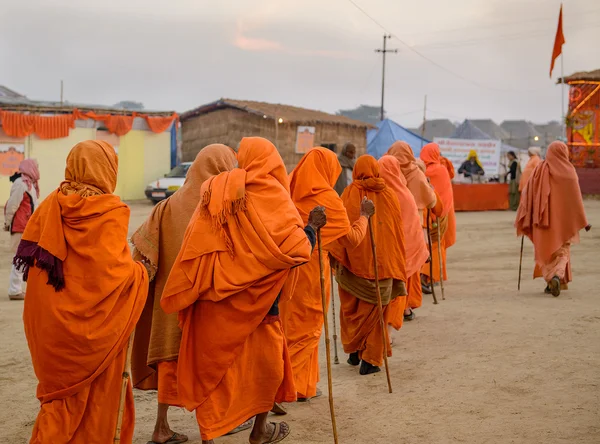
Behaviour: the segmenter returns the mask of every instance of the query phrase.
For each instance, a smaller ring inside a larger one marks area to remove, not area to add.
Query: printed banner
[[[467,159],[469,151],[475,150],[484,169],[485,176],[489,177],[498,175],[500,170],[501,144],[500,140],[476,140],[462,139],[440,138],[435,137],[433,141],[439,145],[442,155],[451,161],[457,172],[463,162]]]
[[[302,126],[298,126],[297,131],[297,138],[295,152],[300,154],[304,154],[314,147],[315,131],[315,127]]]
[[[24,158],[24,144],[6,143],[0,143],[0,175],[6,176],[10,176],[17,172],[20,163]]]

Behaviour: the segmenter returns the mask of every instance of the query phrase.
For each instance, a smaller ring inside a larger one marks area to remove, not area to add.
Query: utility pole
[[[60,101],[61,107],[63,104],[63,80],[61,80],[60,83]]]
[[[421,144],[421,148],[423,148],[423,140],[425,135],[426,127],[426,116],[427,100],[427,96],[426,94],[424,98],[424,102],[423,121],[421,131],[421,139],[422,137]]]
[[[380,120],[383,121],[384,119],[384,101],[385,81],[385,77],[386,55],[388,52],[393,53],[398,53],[398,49],[387,49],[387,39],[389,39],[393,36],[384,34],[383,39],[383,49],[376,49],[375,52],[382,53],[383,57],[382,78],[382,84],[381,103]]]

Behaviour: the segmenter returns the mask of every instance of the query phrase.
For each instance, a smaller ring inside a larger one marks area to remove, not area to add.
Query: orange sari
[[[374,202],[376,211],[371,220],[377,246],[378,274],[380,279],[392,278],[406,283],[406,257],[401,208],[395,193],[380,176],[379,164],[372,156],[364,155],[357,160],[353,174],[353,183],[347,187],[342,196],[350,221],[359,219],[361,200],[365,196]],[[383,361],[383,333],[389,344],[387,329],[382,332],[379,326],[379,314],[377,306],[361,300],[338,286],[341,304],[340,323],[342,342],[346,353],[359,352],[359,358],[375,366],[381,365]],[[357,247],[350,249],[340,244],[334,245],[330,252],[335,259],[356,276],[370,280],[374,279],[374,260],[371,248],[370,236],[366,237]],[[388,323],[388,305],[384,309],[385,322]],[[392,350],[388,348],[390,356]]]
[[[544,276],[549,281],[556,275],[564,283],[570,282],[571,276],[569,254],[570,244],[579,242],[579,231],[588,225],[577,174],[569,159],[568,148],[563,142],[555,141],[549,145],[546,158],[533,172],[525,187],[520,203],[515,224],[518,235],[526,235],[534,244],[536,268],[533,278]]]
[[[278,298],[284,301],[292,295],[297,267],[309,261],[312,248],[303,229],[303,222],[290,197],[288,178],[281,158],[273,145],[263,138],[243,138],[238,153],[239,168],[210,178],[201,186],[202,199],[190,222],[179,254],[172,269],[161,299],[161,307],[168,313],[178,312],[182,335],[178,364],[178,386],[181,402],[189,410],[195,409],[203,440],[209,440],[225,434],[252,416],[269,411],[275,402],[294,401],[296,397],[287,347],[278,314],[274,312]]]
[[[24,233],[16,259],[25,272],[28,282],[24,311],[24,325],[34,369],[39,382],[37,392],[41,406],[30,443],[89,442],[112,442],[116,426],[128,340],[142,311],[147,293],[148,278],[145,268],[132,260],[127,241],[129,208],[113,193],[117,176],[117,157],[113,148],[105,142],[87,141],[75,145],[67,159],[65,182],[43,202],[33,215]],[[130,385],[127,390],[121,442],[127,444],[132,442],[134,423],[134,411],[132,390]]]
[[[345,207],[341,199],[333,188],[342,170],[336,155],[330,150],[323,148],[314,148],[305,155],[290,176],[291,197],[306,226],[310,211],[317,206],[325,206],[328,222],[321,230],[325,279],[325,289],[328,303],[331,289],[330,266],[328,250],[335,241],[350,242],[357,246],[362,240],[366,232],[366,218],[361,218],[351,227]],[[315,396],[319,379],[318,347],[323,326],[323,314],[320,281],[320,273],[318,249],[315,249],[309,262],[298,269],[298,280],[293,297],[289,300],[280,304],[282,321],[291,359],[295,383],[299,398],[310,398]]]
[[[236,163],[236,153],[228,146],[215,144],[202,149],[190,167],[184,184],[174,195],[156,205],[147,220],[134,234],[131,239],[135,248],[134,257],[138,256],[147,258],[156,274],[151,279],[149,295],[142,315],[136,327],[132,364],[132,376],[134,387],[143,390],[158,390],[158,403],[181,406],[177,393],[177,365],[181,336],[177,314],[165,314],[160,305],[160,299],[169,274],[181,247],[187,226],[200,200],[200,190],[203,182],[212,176],[233,169]]]

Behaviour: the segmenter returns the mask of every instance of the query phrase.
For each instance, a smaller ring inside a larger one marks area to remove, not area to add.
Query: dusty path
[[[519,244],[512,227],[514,212],[458,214],[458,243],[449,252],[449,281],[446,286],[447,300],[435,307],[428,298],[415,319],[396,334],[396,342],[391,360],[394,394],[388,395],[384,374],[360,376],[356,370],[343,363],[334,367],[334,384],[340,443],[409,443],[437,444],[450,443],[520,443],[527,444],[546,443],[600,443],[600,271],[598,267],[600,248],[600,202],[586,202],[589,218],[595,229],[582,236],[582,243],[573,248],[573,267],[575,280],[570,290],[556,299],[543,294],[543,282],[532,280],[532,246],[526,241],[523,287],[519,295],[516,290]],[[3,441],[12,444],[26,443],[38,409],[33,374],[22,325],[22,303],[10,301],[0,292],[0,421]],[[288,421],[293,431],[287,443],[332,443],[327,398],[323,397],[301,405],[289,405]],[[146,443],[152,430],[155,412],[155,394],[137,393],[136,444]],[[177,409],[171,416],[173,425],[178,431],[189,434],[192,443],[200,443],[194,415]],[[0,236],[0,287],[6,289],[10,259],[7,253],[8,236]],[[135,204],[133,208],[132,227],[136,227],[150,210],[148,205]],[[217,440],[222,444],[247,443],[247,433]],[[320,386],[326,392],[325,377]]]

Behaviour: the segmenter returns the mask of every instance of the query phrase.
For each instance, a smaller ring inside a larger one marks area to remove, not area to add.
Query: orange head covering
[[[412,194],[408,189],[406,184],[407,182],[402,173],[399,161],[394,157],[390,155],[384,155],[379,161],[381,175],[385,180],[388,186],[395,192],[400,204],[401,209],[404,234],[406,257],[406,275],[409,277],[415,274],[426,261],[429,255],[427,247],[424,240],[419,211]]]
[[[311,254],[311,246],[303,229],[303,222],[290,197],[288,179],[282,159],[273,144],[261,137],[242,138],[238,153],[239,168],[212,177],[202,184],[203,198],[191,219],[181,249],[172,269],[161,298],[161,306],[166,313],[178,312],[183,332],[179,358],[179,389],[182,402],[190,410],[197,407],[209,396],[231,366],[247,339],[264,320],[283,287],[293,268],[309,261]]]
[[[379,279],[385,279],[392,278],[406,282],[404,237],[400,205],[394,192],[380,176],[379,164],[375,158],[369,155],[363,155],[357,160],[353,173],[354,181],[345,190],[341,197],[347,210],[349,220],[353,222],[359,219],[361,201],[365,196],[374,202],[376,213],[371,217],[376,241],[378,246],[377,251]],[[359,246],[351,250],[344,249],[339,243],[334,244],[330,253],[341,263],[355,275],[365,279],[374,279],[374,263],[371,248],[370,237],[366,236]]]
[[[35,211],[26,228],[15,261],[28,271],[34,266],[43,270],[29,272],[24,318],[25,329],[36,374],[39,380],[38,397],[42,403],[69,397],[88,387],[114,360],[124,348],[144,306],[148,288],[147,274],[143,265],[133,261],[127,240],[130,210],[118,197],[110,193],[114,188],[117,176],[116,156],[112,147],[105,142],[88,141],[77,144],[68,156],[65,181],[58,190],[48,196]],[[49,284],[62,293],[51,294]],[[61,403],[56,409],[67,409]]]
[[[392,145],[387,154],[393,156],[399,161],[402,173],[406,179],[408,188],[414,196],[417,205],[420,210],[425,209],[435,202],[435,194],[427,182],[425,175],[423,174],[425,170],[420,169],[419,160],[415,159],[414,154],[410,146],[406,142],[398,141]]]
[[[448,171],[451,180],[455,177],[455,170],[453,165],[451,161],[445,157],[441,156],[441,163]],[[478,159],[477,158],[477,163],[481,166]]]
[[[532,155],[528,161],[526,166],[521,175],[519,186],[519,190],[521,193],[524,189],[531,175],[535,169],[542,161],[538,153]]]
[[[567,146],[558,140],[550,144],[547,153],[546,158],[533,172],[525,187],[517,215],[516,221],[517,235],[527,235],[534,243],[536,261],[544,263],[549,261],[552,255],[567,241],[577,242],[579,238],[578,232],[588,224],[585,212],[577,175],[573,166],[569,160],[569,154]]]
[[[324,246],[346,235],[350,230],[350,223],[342,201],[333,187],[341,173],[342,169],[335,153],[325,148],[318,147],[312,149],[303,157],[290,176],[291,197],[304,223],[307,224],[310,211],[317,206],[325,206],[327,217],[327,223],[321,230],[321,238]]]
[[[449,173],[446,167],[441,164],[441,155],[439,147],[436,143],[429,143],[423,147],[420,156],[426,166],[426,174],[434,188],[442,200],[444,208],[441,217],[446,216],[454,209],[453,200],[453,191]]]
[[[118,164],[118,158],[114,149],[110,144],[104,141],[89,140],[76,144],[67,157],[67,165],[65,171],[65,181],[61,184],[60,189],[65,195],[72,194],[78,194],[83,197],[102,194],[112,194],[116,188]]]

